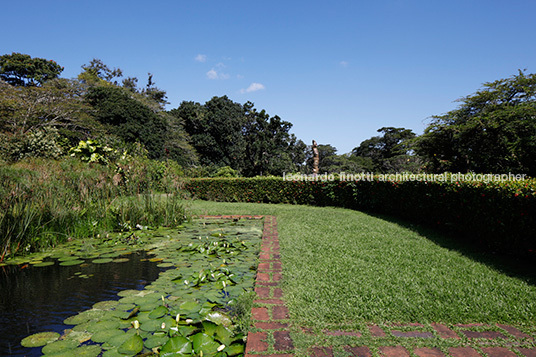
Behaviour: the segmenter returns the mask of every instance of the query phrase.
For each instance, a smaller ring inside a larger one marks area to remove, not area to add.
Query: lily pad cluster
[[[233,304],[240,295],[252,291],[256,273],[255,269],[262,236],[262,222],[251,220],[231,221],[227,219],[208,222],[196,221],[182,229],[147,231],[141,232],[146,250],[155,257],[151,258],[167,268],[159,274],[159,278],[141,290],[124,290],[119,293],[118,300],[98,302],[90,309],[68,318],[63,322],[67,325],[64,334],[32,335],[23,340],[23,345],[30,347],[42,346],[42,353],[47,356],[134,356],[140,354],[168,356],[243,356],[245,336],[233,326]],[[111,249],[109,253],[101,254],[93,260],[118,258],[104,255],[125,251],[123,243],[117,240],[113,247],[106,243],[102,247],[95,243],[94,250]],[[80,249],[84,244],[78,244],[70,248],[72,258],[63,261],[76,261],[81,253],[85,259],[93,255],[86,249]],[[191,249],[195,246],[217,247],[205,249]],[[32,341],[38,337],[46,338],[37,344]]]

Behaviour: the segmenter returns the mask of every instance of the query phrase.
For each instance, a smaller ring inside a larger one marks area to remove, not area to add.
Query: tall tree
[[[12,54],[7,54],[0,56],[0,79],[14,86],[33,86],[42,85],[48,80],[58,78],[64,68],[59,65],[54,61],[41,58],[33,58],[26,54],[17,53],[13,52]]]
[[[296,139],[288,132],[292,126],[291,122],[284,121],[278,116],[270,117],[264,110],[258,111],[253,108],[253,104],[249,102],[244,105],[246,111],[247,121],[244,130],[244,134],[246,138],[246,153],[243,174],[247,176],[266,175],[280,175],[284,172],[292,172],[298,169],[296,166],[300,160],[303,162],[304,158],[299,152],[298,146],[301,146]]]
[[[111,86],[98,86],[90,88],[86,96],[87,100],[95,108],[95,116],[99,122],[107,127],[109,132],[118,136],[126,142],[134,143],[139,142],[144,145],[148,152],[149,158],[156,159],[165,157],[165,148],[166,124],[165,120],[150,108],[132,97],[127,90],[119,87]]]
[[[413,154],[413,143],[416,136],[410,129],[389,127],[383,127],[377,130],[384,135],[379,136],[375,136],[362,142],[359,147],[353,148],[351,156],[365,158],[371,160],[373,170],[383,172],[415,171],[419,170],[420,159]]]
[[[257,111],[252,103],[248,102],[243,105],[232,101],[226,96],[213,98],[203,105],[193,102],[184,102],[176,109],[169,111],[172,115],[180,119],[191,138],[191,142],[199,155],[199,162],[205,166],[221,167],[228,166],[246,176],[267,175],[280,175],[284,172],[294,172],[303,164],[305,144],[289,133],[292,124],[283,120],[277,116],[270,117],[264,110]]]
[[[416,150],[427,159],[429,169],[433,171],[448,171],[461,172],[472,171],[486,173],[518,172],[536,176],[536,74],[529,74],[519,71],[517,75],[484,84],[482,89],[471,95],[460,99],[461,104],[458,108],[440,116],[435,116],[423,135],[419,138]]]

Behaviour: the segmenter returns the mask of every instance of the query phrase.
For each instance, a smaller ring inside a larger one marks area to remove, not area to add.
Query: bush
[[[184,187],[196,197],[208,200],[238,202],[284,203],[342,207],[396,216],[415,222],[427,224],[457,232],[460,240],[473,242],[483,249],[509,252],[519,254],[536,254],[536,180],[495,182],[459,181],[448,179],[444,181],[390,181],[376,177],[369,180],[347,181],[337,179],[332,181],[286,181],[281,178],[188,179]]]

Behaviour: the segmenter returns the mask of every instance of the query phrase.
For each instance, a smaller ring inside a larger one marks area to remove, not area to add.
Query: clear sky
[[[149,71],[158,87],[167,91],[170,109],[175,108],[183,101],[205,102],[214,96],[226,95],[237,103],[253,102],[255,106],[294,124],[292,132],[309,145],[314,138],[318,143],[334,145],[340,154],[349,152],[362,141],[377,134],[376,130],[385,126],[406,127],[421,135],[431,115],[439,115],[457,107],[456,99],[474,93],[483,83],[509,77],[524,69],[531,73],[536,72],[536,0],[335,0],[329,1],[303,0],[179,0],[167,1],[81,0],[45,1],[7,0],[2,3],[0,54],[18,52],[54,60],[65,67],[62,77],[72,78],[80,73],[82,65],[97,57],[110,67],[120,67],[125,75],[139,77],[139,85],[145,85]]]

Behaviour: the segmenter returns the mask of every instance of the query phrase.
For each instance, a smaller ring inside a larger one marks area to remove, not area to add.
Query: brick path
[[[526,333],[513,326],[498,324],[494,325],[486,324],[458,324],[450,327],[438,323],[426,324],[411,323],[413,324],[402,324],[370,325],[363,331],[323,331],[323,335],[337,336],[350,335],[355,336],[358,345],[359,337],[363,336],[368,342],[372,340],[377,347],[360,346],[356,347],[346,346],[338,347],[346,352],[346,355],[368,357],[374,356],[399,357],[419,356],[424,357],[478,357],[482,356],[495,357],[514,357],[519,356],[536,357],[536,342],[535,335]],[[308,356],[326,357],[334,356],[335,347],[316,346],[308,349]],[[382,339],[392,341],[394,336],[402,345],[381,345]],[[428,342],[432,345],[444,347],[418,347]]]
[[[334,352],[348,356],[370,357],[374,356],[397,357],[514,357],[519,356],[536,357],[536,330],[526,332],[514,326],[499,324],[494,325],[484,324],[459,324],[451,326],[436,323],[428,324],[394,324],[370,325],[362,331],[325,330],[317,337],[320,342],[324,337],[337,338],[344,338],[349,336],[355,339],[357,346],[334,347],[318,346],[307,349],[307,356],[326,357],[334,356]],[[280,282],[282,277],[282,269],[276,218],[272,216],[202,216],[206,218],[227,218],[264,219],[264,227],[260,258],[255,286],[257,298],[252,309],[252,328],[248,335],[246,349],[246,357],[289,357],[294,355],[294,347],[289,330],[289,312],[284,303]],[[359,338],[374,342],[375,348],[359,344]],[[425,345],[428,340],[430,345],[443,347],[416,347]],[[392,343],[393,339],[400,341],[400,345],[387,345]],[[307,329],[302,329],[307,334],[312,333]],[[382,340],[386,340],[386,345],[382,345]]]

